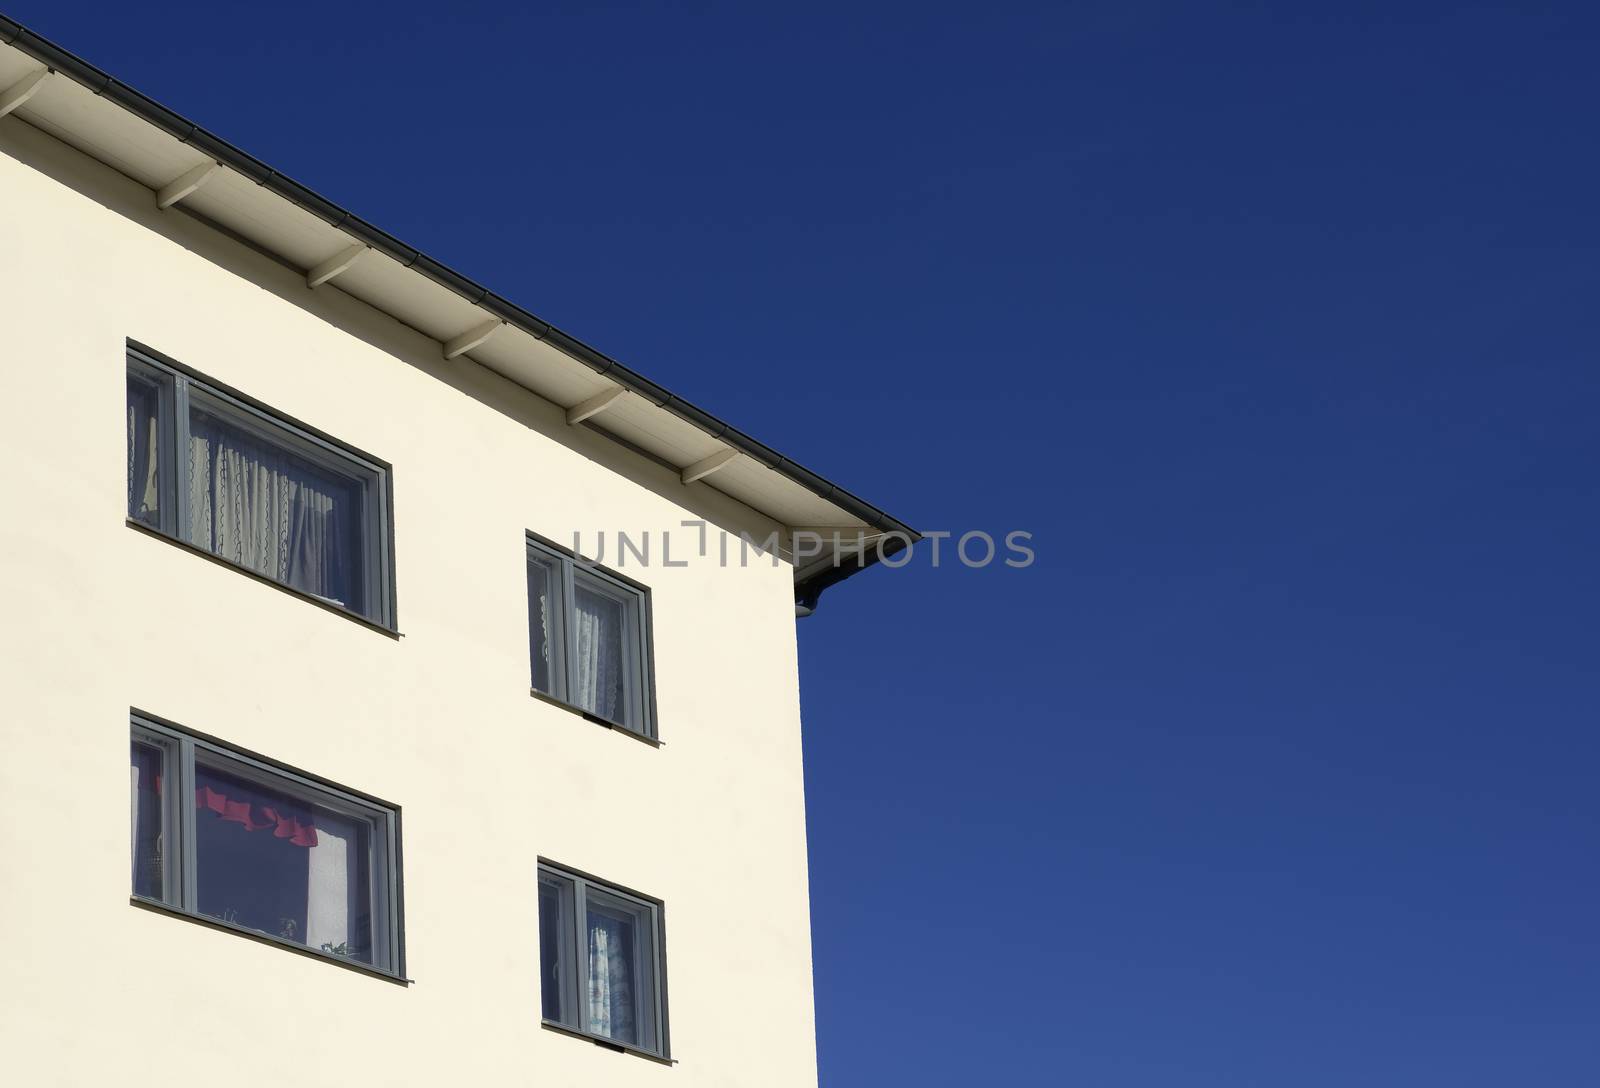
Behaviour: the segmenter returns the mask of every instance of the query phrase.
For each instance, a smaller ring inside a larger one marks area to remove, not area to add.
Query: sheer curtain
[[[351,846],[357,835],[355,822],[327,812],[317,812],[316,845],[308,850],[308,882],[306,942],[310,947],[347,955],[356,952],[351,925]]]
[[[575,689],[571,701],[577,706],[606,719],[621,722],[624,716],[622,666],[624,611],[622,604],[614,599],[595,592],[580,584],[575,591],[575,635],[576,657],[572,671]]]
[[[158,524],[159,491],[157,474],[159,433],[158,423],[159,397],[156,387],[129,377],[127,384],[128,498],[127,513],[129,518],[154,526]]]
[[[356,560],[359,488],[211,414],[197,410],[190,415],[189,539],[196,545],[307,592],[356,610],[363,606]]]
[[[546,693],[554,693],[553,678],[555,666],[552,637],[553,584],[559,573],[549,565],[530,558],[528,562],[528,572],[530,588],[530,638],[532,652],[533,687]]]
[[[588,916],[589,936],[589,964],[588,979],[589,1023],[592,1031],[623,1042],[637,1042],[632,988],[633,958],[632,926],[629,922],[597,913],[591,909]]]

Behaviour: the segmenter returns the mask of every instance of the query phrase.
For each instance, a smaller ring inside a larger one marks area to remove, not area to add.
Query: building
[[[9,387],[0,404],[9,515],[0,542],[6,720],[0,775],[1,928],[10,936],[0,972],[0,1068],[8,1085],[154,1085],[192,1076],[232,1086],[387,1084],[815,1085],[815,1064],[795,625],[825,587],[869,564],[848,538],[914,540],[907,526],[18,26],[0,17],[0,329]]]

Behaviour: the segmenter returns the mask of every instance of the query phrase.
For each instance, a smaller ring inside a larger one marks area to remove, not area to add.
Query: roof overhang
[[[809,613],[821,590],[875,561],[896,551],[921,537],[909,526],[590,346],[401,241],[26,28],[0,15],[0,116],[13,115],[150,189],[159,207],[183,210],[306,274],[309,286],[341,290],[439,342],[445,358],[467,357],[566,409],[569,424],[588,427],[679,473],[684,487],[713,487],[791,531],[810,530],[824,543],[815,555],[794,556],[797,609]]]

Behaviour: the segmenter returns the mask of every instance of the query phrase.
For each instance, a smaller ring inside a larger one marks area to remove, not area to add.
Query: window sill
[[[664,747],[664,742],[631,729],[626,726],[595,715],[537,689],[530,689],[530,695],[539,701],[566,711],[613,732],[626,736],[655,748]]]
[[[669,1066],[678,1065],[678,1060],[669,1057],[612,1040],[606,1037],[578,1030],[559,1023],[545,1019],[540,1021],[543,1028],[575,1039],[587,1041],[601,1048],[631,1055]]]
[[[287,941],[277,937],[215,918],[191,912],[159,901],[132,894],[129,901],[133,906],[229,933],[243,936],[271,946],[279,948],[399,985],[410,986],[414,981],[401,975]]]
[[[393,639],[398,640],[404,636],[397,630],[319,596],[297,589],[226,558],[194,545],[173,535],[131,518],[126,518],[125,523],[129,528],[244,575],[258,582]]]

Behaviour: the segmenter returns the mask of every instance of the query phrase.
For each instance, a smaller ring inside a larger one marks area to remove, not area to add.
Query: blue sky
[[[1378,1086],[1600,1084],[1597,605],[1600,308],[1595,305],[1600,20],[1587,5],[884,5],[274,5],[272,13],[176,0],[162,7],[9,0],[6,13],[922,528],[1033,532],[1038,561],[1026,571],[916,562],[832,589],[801,628],[820,1060],[824,1085]]]

